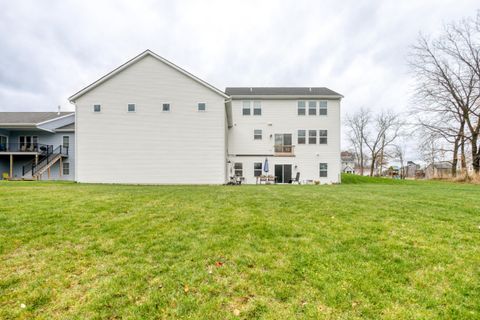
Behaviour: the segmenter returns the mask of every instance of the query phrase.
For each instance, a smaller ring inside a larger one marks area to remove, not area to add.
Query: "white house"
[[[223,92],[152,52],[147,50],[80,91],[68,99],[76,106],[75,124],[76,140],[75,174],[77,182],[161,184],[223,184],[235,175],[242,176],[245,183],[256,183],[259,175],[275,175],[278,183],[287,183],[300,172],[300,181],[319,181],[323,183],[340,182],[340,101],[343,96],[326,88],[228,88]],[[266,158],[270,168],[268,173],[263,172]]]

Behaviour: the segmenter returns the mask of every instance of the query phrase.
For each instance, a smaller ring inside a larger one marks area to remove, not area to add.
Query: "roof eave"
[[[306,99],[329,99],[340,100],[345,97],[342,95],[231,95],[230,97],[233,99],[256,99],[254,98],[261,99],[301,99],[299,100]]]

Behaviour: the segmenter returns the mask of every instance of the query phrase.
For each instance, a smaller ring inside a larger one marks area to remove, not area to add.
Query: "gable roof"
[[[61,113],[55,112],[0,112],[0,124],[5,125],[12,124],[16,125],[20,124],[31,125],[35,125],[44,122],[72,114],[74,112],[59,112]]]
[[[294,96],[298,97],[305,96],[317,96],[337,98],[343,98],[342,95],[332,90],[325,87],[227,87],[225,91],[228,95],[233,96]]]
[[[64,131],[74,131],[75,129],[75,123],[74,122],[61,127],[55,129],[55,131],[59,132]]]
[[[71,102],[73,102],[80,97],[93,89],[99,85],[105,82],[119,73],[137,62],[147,56],[150,56],[167,65],[171,67],[181,73],[211,90],[225,98],[229,98],[224,92],[197,77],[169,61],[151,51],[148,49],[110,72],[91,84],[77,92],[68,99]]]

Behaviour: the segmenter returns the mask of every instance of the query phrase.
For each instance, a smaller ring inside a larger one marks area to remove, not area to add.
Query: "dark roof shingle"
[[[275,95],[298,96],[332,96],[341,97],[342,95],[336,92],[325,87],[227,87],[225,91],[227,95],[234,96],[244,96],[255,95],[262,96]]]
[[[60,112],[60,114],[57,112],[0,112],[0,123],[5,124],[36,124],[70,114],[74,112]]]

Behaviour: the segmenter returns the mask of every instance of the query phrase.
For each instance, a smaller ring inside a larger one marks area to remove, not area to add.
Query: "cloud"
[[[0,17],[0,110],[55,110],[59,103],[64,109],[73,107],[67,103],[67,97],[147,48],[152,50],[220,88],[236,85],[255,86],[326,86],[345,95],[342,108],[344,114],[361,107],[406,109],[411,91],[406,59],[409,46],[414,42],[418,32],[434,33],[441,29],[442,23],[473,15],[478,8],[477,1],[430,0],[420,1],[302,1],[252,1],[113,1],[40,1],[4,1]]]

